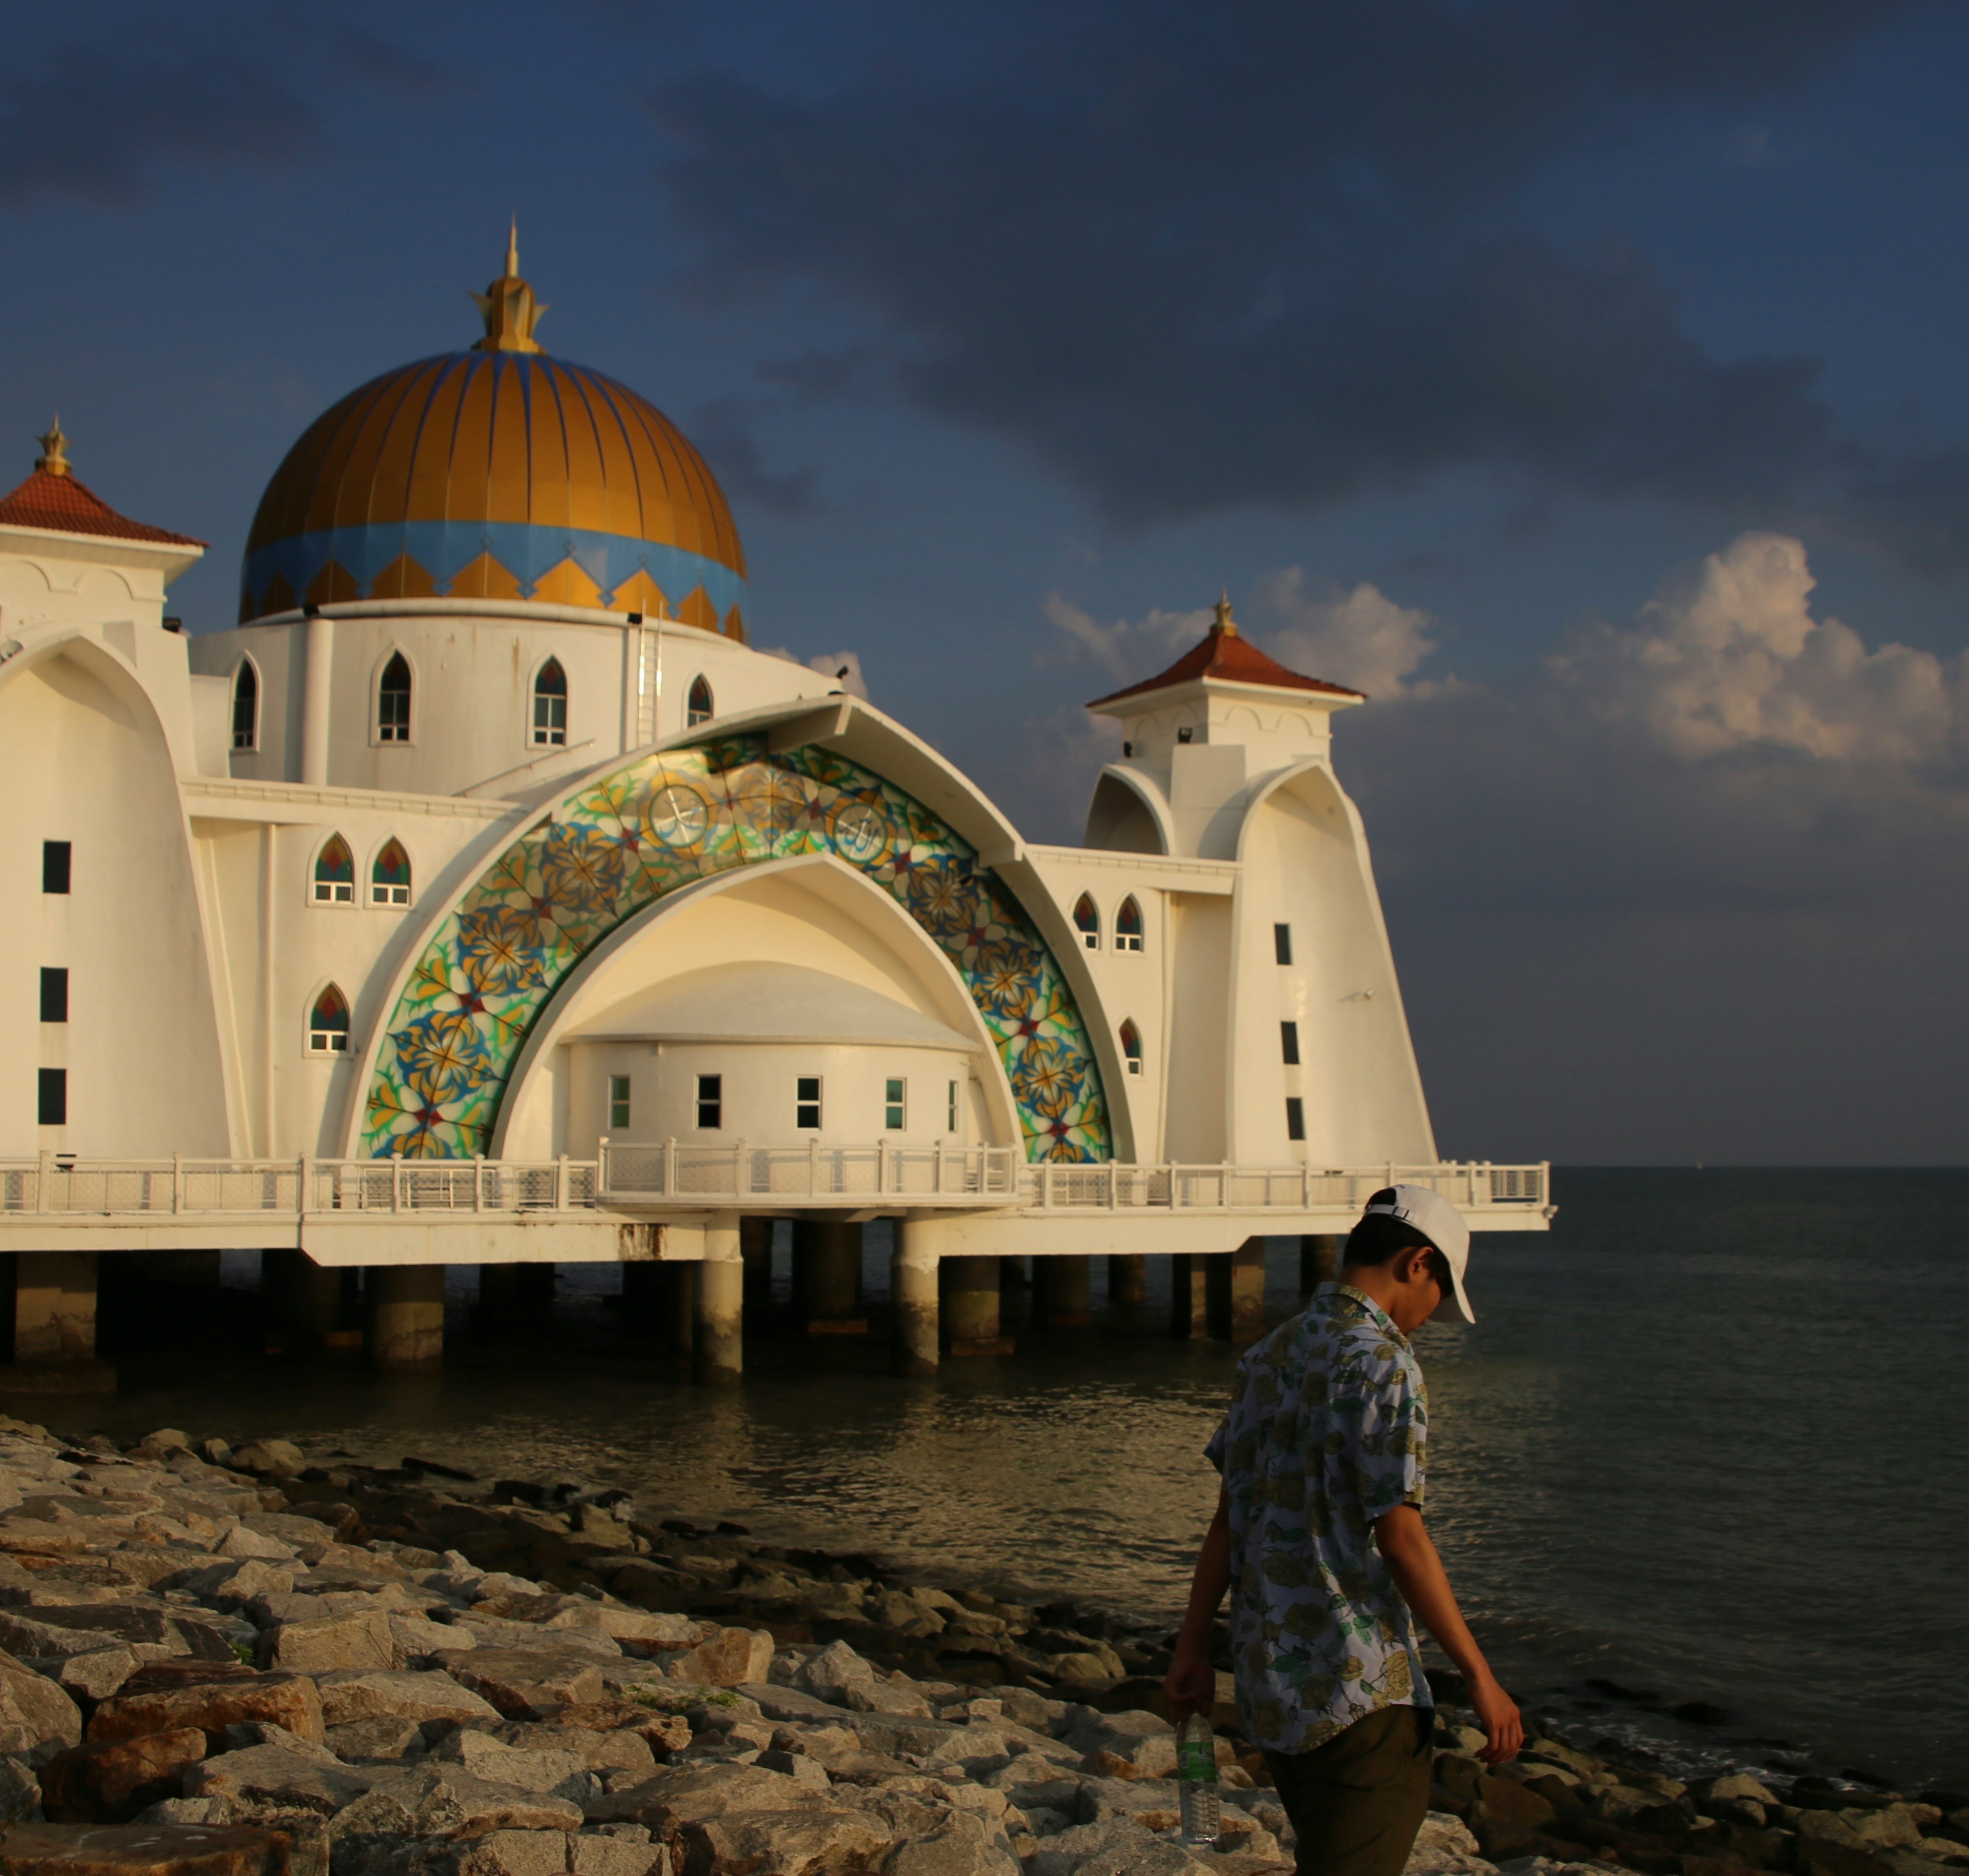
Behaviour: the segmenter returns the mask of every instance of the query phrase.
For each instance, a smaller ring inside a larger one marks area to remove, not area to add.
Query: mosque
[[[998,1259],[1027,1258],[1053,1320],[1084,1310],[1097,1254],[1117,1297],[1139,1290],[1147,1256],[1173,1256],[1177,1327],[1250,1323],[1266,1235],[1331,1236],[1391,1177],[1434,1183],[1485,1229],[1544,1227],[1548,1169],[1439,1162],[1359,816],[1335,774],[1332,725],[1360,693],[1283,667],[1241,635],[1227,603],[1204,639],[1163,673],[1092,703],[1124,738],[1093,789],[1082,846],[1035,845],[938,751],[825,672],[751,648],[745,553],[723,492],[689,440],[635,391],[540,349],[538,303],[511,246],[474,345],[391,370],[349,393],[310,424],[273,474],[250,529],[236,628],[187,636],[166,597],[203,544],[123,516],[78,479],[58,423],[0,511],[0,870],[17,921],[0,968],[0,1245],[12,1264],[15,1383],[87,1385],[102,1260],[257,1250],[287,1320],[328,1336],[358,1269],[372,1360],[414,1368],[440,1358],[445,1267],[478,1264],[488,1295],[559,1262],[620,1262],[626,1290],[670,1310],[709,1381],[742,1368],[744,1310],[787,1220],[808,1326],[823,1333],[863,1323],[861,1227],[887,1219],[898,1367],[998,1348]]]

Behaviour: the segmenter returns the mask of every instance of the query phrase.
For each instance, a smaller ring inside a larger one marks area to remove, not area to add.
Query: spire
[[[511,225],[504,275],[491,282],[485,293],[472,294],[484,320],[485,336],[473,349],[536,353],[541,349],[533,336],[534,327],[549,307],[537,301],[531,286],[520,275],[517,243],[517,218]]]
[[[1226,636],[1234,637],[1238,636],[1238,628],[1233,618],[1231,605],[1228,597],[1228,589],[1223,589],[1215,608],[1215,623],[1212,629],[1215,632]]]
[[[66,478],[73,472],[65,453],[66,438],[56,415],[49,430],[36,439],[42,446],[43,454],[36,459],[35,467],[50,475]]]

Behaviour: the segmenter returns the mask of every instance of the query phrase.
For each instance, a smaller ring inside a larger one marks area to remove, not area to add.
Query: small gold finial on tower
[[[537,353],[541,349],[533,336],[535,326],[550,307],[537,301],[532,287],[520,276],[517,242],[517,218],[511,225],[504,275],[490,284],[485,293],[472,294],[484,320],[485,334],[472,349]]]
[[[1220,599],[1215,608],[1215,625],[1213,629],[1223,635],[1238,636],[1238,628],[1232,616],[1232,609],[1226,589],[1221,592]]]
[[[58,414],[54,418],[49,431],[35,439],[42,446],[43,454],[36,459],[35,468],[54,476],[70,477],[73,470],[65,453],[66,437],[61,429]]]

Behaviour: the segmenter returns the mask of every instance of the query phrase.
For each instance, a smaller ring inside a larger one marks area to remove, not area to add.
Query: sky
[[[212,544],[172,597],[193,631],[232,622],[242,543],[261,488],[308,420],[368,376],[478,336],[469,294],[498,271],[512,216],[549,349],[631,383],[683,424],[724,482],[748,548],[753,641],[808,658],[854,653],[873,698],[963,765],[1036,840],[1075,841],[1110,732],[1079,706],[1186,649],[1228,589],[1244,631],[1289,665],[1370,693],[1336,724],[1335,764],[1365,820],[1440,1149],[1448,1156],[1605,1164],[1961,1164],[1969,1026],[1969,376],[1960,362],[1969,305],[1969,11],[1932,0],[995,0],[992,5],[565,0],[560,7],[79,2],[14,19],[0,80],[1,488],[58,410],[80,475],[123,511]]]

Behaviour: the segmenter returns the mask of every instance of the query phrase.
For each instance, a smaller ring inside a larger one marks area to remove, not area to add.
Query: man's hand
[[[1519,1709],[1493,1676],[1487,1673],[1479,1680],[1468,1682],[1468,1691],[1478,1722],[1487,1735],[1487,1742],[1474,1756],[1487,1764],[1494,1765],[1506,1764],[1516,1757],[1523,1745],[1523,1728]]]
[[[1179,1644],[1163,1685],[1169,1706],[1172,1722],[1178,1723],[1191,1713],[1202,1712],[1208,1715],[1215,1705],[1215,1671],[1208,1657],[1207,1645],[1189,1642],[1186,1639]]]

